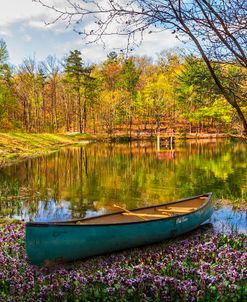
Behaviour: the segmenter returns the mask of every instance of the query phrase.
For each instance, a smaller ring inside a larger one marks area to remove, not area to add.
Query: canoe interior
[[[143,208],[133,209],[130,213],[123,211],[119,211],[115,213],[98,216],[90,218],[86,218],[78,220],[65,221],[57,222],[51,222],[48,224],[53,224],[60,225],[58,224],[75,225],[95,225],[116,224],[131,223],[149,221],[168,218],[180,215],[188,214],[196,211],[205,205],[209,201],[211,197],[211,193],[206,194],[179,201],[158,205],[151,206]],[[37,224],[35,223],[29,223],[32,224]],[[137,216],[134,215],[137,214]]]
[[[166,216],[167,218],[178,215],[185,214],[192,212],[203,206],[207,202],[208,198],[203,196],[194,199],[183,201],[176,203],[170,204],[164,205],[166,204],[145,208],[131,210],[131,213],[136,214],[142,213],[151,215],[151,216],[128,216],[123,212],[112,215],[107,215],[86,219],[76,222],[79,224],[108,224],[127,223],[145,221],[141,218],[145,218],[145,220],[154,220],[162,218],[157,216]],[[165,208],[169,210],[169,212],[165,212]],[[174,210],[174,212],[170,212],[170,209]],[[153,215],[157,217],[152,217]],[[178,210],[181,209],[181,212]],[[164,211],[161,210],[164,209]]]

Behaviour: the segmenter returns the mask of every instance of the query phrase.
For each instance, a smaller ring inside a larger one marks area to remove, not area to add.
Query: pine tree
[[[82,95],[82,87],[85,74],[85,69],[84,64],[81,57],[81,52],[77,50],[73,50],[75,51],[70,51],[70,53],[66,59],[65,62],[65,66],[66,82],[69,83],[75,93],[77,100],[77,113],[79,120],[79,127],[80,133],[84,133],[85,131],[85,124],[86,117],[85,102],[83,102]]]

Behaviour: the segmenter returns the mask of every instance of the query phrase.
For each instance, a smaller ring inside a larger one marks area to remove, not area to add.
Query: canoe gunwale
[[[182,199],[176,201],[172,201],[167,203],[154,205],[140,208],[131,209],[131,211],[142,210],[148,209],[156,207],[173,205],[179,203],[195,199],[202,197],[207,197],[207,199],[201,206],[194,210],[190,212],[186,213],[178,213],[172,216],[163,218],[159,218],[147,220],[133,221],[129,222],[109,223],[94,223],[76,224],[76,222],[83,221],[89,221],[92,219],[103,217],[111,216],[124,213],[124,211],[120,211],[91,217],[87,218],[75,219],[63,221],[41,222],[27,222],[25,227],[41,227],[58,226],[81,227],[97,227],[108,226],[125,225],[134,224],[151,223],[163,220],[169,220],[176,219],[179,217],[188,216],[193,214],[201,210],[206,207],[211,200],[212,196],[212,192],[207,193]]]

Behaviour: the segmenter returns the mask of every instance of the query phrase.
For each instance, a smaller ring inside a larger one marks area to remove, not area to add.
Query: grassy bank
[[[87,141],[118,141],[116,137],[112,138],[105,134],[94,135],[92,134],[82,134],[78,133],[64,134],[58,134],[44,133],[40,134],[22,133],[0,133],[0,167],[11,163],[15,161],[23,159],[41,155],[50,153],[59,149],[60,147],[73,144],[84,143]],[[119,140],[120,141],[125,141],[126,137],[120,137]]]
[[[90,136],[84,135],[78,135],[52,134],[39,134],[17,133],[0,133],[0,166],[10,163],[17,160],[49,153],[53,151],[57,150],[62,146],[73,144],[89,139],[90,139]]]

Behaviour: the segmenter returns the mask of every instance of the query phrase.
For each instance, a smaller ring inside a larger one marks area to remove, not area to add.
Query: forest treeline
[[[0,39],[0,131],[21,131],[38,133],[45,132],[73,132],[116,135],[118,134],[132,136],[156,134],[160,132],[169,133],[173,128],[177,133],[200,132],[220,132],[243,133],[242,125],[236,111],[225,99],[215,84],[204,62],[195,56],[183,56],[181,51],[177,50],[162,52],[154,63],[149,57],[129,57],[112,52],[107,57],[101,64],[87,65],[83,62],[87,60],[79,50],[72,50],[63,60],[59,60],[54,56],[50,56],[42,62],[38,62],[33,58],[24,59],[21,65],[17,67],[8,63],[8,52],[6,43]],[[232,63],[212,62],[216,74],[232,91],[240,99],[240,107],[245,116],[247,115],[246,89],[247,85],[247,74],[246,69]]]

